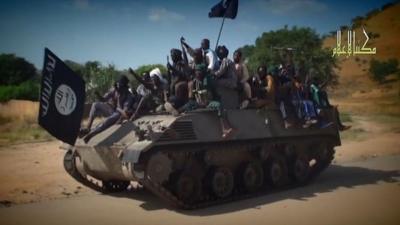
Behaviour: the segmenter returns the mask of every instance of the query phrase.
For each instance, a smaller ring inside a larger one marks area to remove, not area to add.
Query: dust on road
[[[132,192],[127,192],[112,196],[100,195],[92,195],[21,205],[0,209],[0,224],[141,224],[250,224],[254,225],[265,224],[399,224],[400,218],[398,211],[400,205],[400,155],[379,157],[362,161],[332,166],[311,184],[305,187],[268,194],[263,196],[192,211],[183,211],[170,208],[161,201],[146,191]]]

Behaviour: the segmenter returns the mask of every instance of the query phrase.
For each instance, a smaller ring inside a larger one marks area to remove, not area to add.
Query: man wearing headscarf
[[[134,103],[134,98],[132,94],[129,90],[129,80],[124,74],[116,83],[114,87],[107,92],[104,96],[100,96],[100,101],[93,103],[89,115],[89,121],[86,128],[81,129],[80,133],[80,137],[83,137],[85,143],[88,143],[94,136],[108,128],[122,119],[128,119],[132,113],[132,107]],[[99,124],[92,130],[92,125],[95,118],[100,116],[107,117],[104,121]]]
[[[137,106],[135,111],[130,119],[133,120],[139,117],[143,112],[152,111],[161,111],[167,98],[168,84],[167,80],[163,77],[159,68],[153,68],[150,72],[145,74],[146,76],[141,77],[137,75],[135,71],[130,68],[129,67],[129,71],[141,85],[138,86],[142,88],[136,92],[140,93],[138,94],[143,93],[142,97],[139,102]]]

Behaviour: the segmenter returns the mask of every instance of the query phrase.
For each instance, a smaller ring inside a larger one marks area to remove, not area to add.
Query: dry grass
[[[400,42],[397,40],[400,35],[400,3],[381,12],[365,21],[366,25],[364,26],[367,32],[378,33],[380,37],[370,40],[367,47],[376,47],[377,51],[376,55],[360,55],[347,57],[343,56],[338,57],[339,65],[340,69],[336,71],[339,76],[339,85],[334,89],[330,91],[330,95],[334,100],[335,104],[339,104],[341,111],[346,111],[362,115],[381,115],[400,116],[400,80],[396,77],[384,84],[379,84],[372,80],[368,71],[369,67],[369,63],[371,59],[386,60],[390,58],[397,58],[400,62]],[[324,47],[333,48],[336,44],[336,36],[329,37],[324,40]],[[361,27],[354,30],[362,42],[363,39]],[[342,32],[343,41],[346,41],[347,29]]]
[[[29,101],[21,100],[12,100],[6,103],[0,103],[0,116],[4,118],[9,118],[13,120],[14,121],[19,121],[27,123],[36,123],[37,119],[39,104],[38,102]]]
[[[365,129],[361,128],[354,128],[349,130],[348,130],[341,133],[340,135],[342,140],[351,141],[360,141],[365,140],[366,137],[367,139],[368,134]]]
[[[17,100],[13,100],[6,103],[0,104],[0,146],[6,146],[11,144],[42,141],[52,140],[53,138],[43,129],[37,124],[38,102],[24,101]]]

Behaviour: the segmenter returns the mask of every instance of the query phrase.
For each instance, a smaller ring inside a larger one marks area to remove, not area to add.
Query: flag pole
[[[217,49],[219,41],[223,27],[224,23],[226,16],[225,18],[225,14],[224,12],[224,17],[223,17],[221,25],[218,36],[215,48],[215,51]]]

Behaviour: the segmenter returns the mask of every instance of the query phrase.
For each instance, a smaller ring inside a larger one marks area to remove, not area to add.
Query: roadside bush
[[[36,69],[33,64],[30,63],[23,58],[17,56],[13,54],[0,54],[0,86],[11,85],[18,85],[32,78],[36,75]]]
[[[38,81],[34,80],[28,80],[18,85],[14,85],[0,86],[0,102],[4,102],[8,101],[12,99],[29,100],[38,100],[39,96],[39,85]]]
[[[139,76],[142,76],[144,72],[149,72],[153,69],[155,68],[159,68],[162,74],[165,75],[167,74],[167,69],[164,65],[160,64],[145,64],[147,65],[142,65],[136,68],[135,71]],[[136,88],[139,84],[137,80],[132,77],[134,76],[130,76],[131,83],[132,87]]]
[[[399,70],[398,67],[399,63],[397,59],[393,58],[390,59],[386,61],[380,61],[373,59],[370,62],[370,66],[369,71],[372,75],[372,79],[379,82],[379,83],[383,83],[388,75],[393,74],[397,72],[398,74]]]

